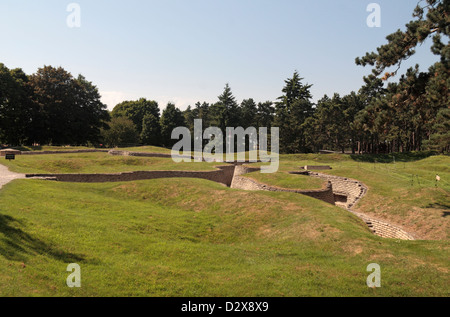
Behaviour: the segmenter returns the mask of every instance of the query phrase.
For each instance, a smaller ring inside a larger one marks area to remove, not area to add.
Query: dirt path
[[[25,178],[25,174],[14,173],[14,172],[9,171],[7,167],[1,164],[0,165],[0,189],[5,185],[13,180]]]

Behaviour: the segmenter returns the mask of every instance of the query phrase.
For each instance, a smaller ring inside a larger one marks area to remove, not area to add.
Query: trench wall
[[[146,157],[153,157],[168,158],[172,158],[171,154],[161,153],[155,153],[137,152],[125,151],[115,150],[111,150],[107,152],[111,155],[118,156],[127,156]],[[185,158],[191,158],[191,156],[189,156]]]
[[[353,213],[365,221],[365,222],[372,231],[375,234],[382,237],[387,238],[406,240],[415,240],[414,236],[400,228],[388,223],[366,216],[366,215],[351,211]]]
[[[231,184],[234,172],[234,166],[219,166],[217,170],[213,171],[142,171],[107,174],[26,174],[26,178],[39,178],[50,179],[62,182],[75,182],[92,183],[115,182],[120,182],[151,179],[168,178],[199,178],[209,180],[223,184],[227,186],[231,186]]]
[[[312,172],[308,174],[313,177],[318,177],[322,179],[327,180],[332,184],[333,192],[337,199],[340,196],[347,196],[347,202],[340,202],[336,201],[336,204],[345,208],[363,220],[374,234],[385,238],[389,238],[407,240],[415,240],[414,236],[400,228],[396,226],[363,214],[356,212],[351,209],[367,192],[367,187],[362,183],[356,180],[343,177],[336,176]]]
[[[88,150],[78,150],[58,151],[21,151],[21,155],[40,155],[59,154],[63,154],[82,153],[90,153],[101,152],[106,153],[110,151],[108,150],[94,149]]]
[[[328,183],[326,189],[314,190],[299,190],[280,188],[260,183],[254,180],[247,177],[241,175],[260,170],[260,168],[254,168],[246,166],[240,166],[236,166],[232,183],[231,188],[254,191],[261,190],[266,191],[289,192],[296,193],[304,195],[321,200],[334,205],[335,203],[334,196],[331,183]]]
[[[318,166],[307,165],[303,167],[306,170],[331,170],[331,167],[329,166],[322,166],[324,165]]]
[[[341,202],[345,205],[342,206],[348,209],[355,205],[367,192],[367,187],[362,183],[356,180],[351,179],[332,175],[323,174],[315,172],[309,172],[309,176],[323,179],[323,180],[331,182],[333,189],[333,193],[337,196],[346,196],[347,198],[346,202]]]

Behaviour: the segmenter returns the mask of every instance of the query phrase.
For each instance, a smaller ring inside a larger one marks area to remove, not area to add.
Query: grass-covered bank
[[[169,179],[109,184],[76,184],[21,180],[7,185],[0,193],[1,206],[0,211],[0,267],[0,294],[4,296],[241,296],[411,296],[448,296],[448,242],[426,241],[411,242],[381,239],[371,234],[360,220],[345,211],[310,198],[288,193],[248,192],[232,190],[208,181],[184,179]],[[374,262],[381,265],[383,288],[373,290],[365,286],[367,265]],[[65,271],[68,263],[78,263],[82,270],[82,288],[70,289],[64,284],[69,273]]]
[[[299,171],[304,165],[329,165],[333,169],[318,171],[323,173],[356,179],[363,182],[369,189],[368,194],[355,206],[355,210],[403,227],[407,231],[414,233],[421,239],[446,240],[450,238],[450,168],[450,156],[420,153],[396,154],[401,160],[394,160],[393,156],[372,155],[365,155],[357,156],[353,155],[333,154],[326,155],[318,154],[307,154],[281,155],[279,172],[272,174],[265,174],[251,173],[246,175],[266,183],[293,188],[297,184],[303,188],[305,184],[311,184],[308,176],[287,174],[288,171]],[[380,163],[376,160],[383,158],[386,163]],[[436,174],[441,179],[436,181]]]

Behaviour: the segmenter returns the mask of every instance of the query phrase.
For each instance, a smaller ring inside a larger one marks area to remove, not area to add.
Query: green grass
[[[109,184],[76,184],[21,180],[9,184],[0,193],[2,204],[0,208],[0,295],[5,296],[444,296],[448,295],[448,242],[418,241],[411,242],[387,240],[373,236],[359,220],[345,211],[310,198],[288,193],[253,192],[249,193],[230,189],[202,180],[168,179]],[[374,290],[367,287],[365,281],[368,274],[365,270],[369,263],[379,263],[382,269],[382,288]],[[81,266],[82,288],[70,289],[64,284],[68,275],[66,268],[69,263],[77,263]]]
[[[294,171],[299,171],[298,161],[284,158],[280,162],[278,171],[275,173],[262,173],[259,171],[249,173],[244,175],[244,176],[255,180],[261,183],[267,184],[282,188],[295,189],[305,190],[306,189],[318,189],[325,188],[326,182],[322,180],[317,178],[313,178],[305,175],[293,174],[288,173]],[[259,163],[249,166],[258,166],[267,165],[267,163]]]
[[[435,240],[402,241],[377,237],[371,233],[361,220],[345,210],[305,196],[286,192],[248,192],[230,189],[210,181],[195,179],[165,179],[118,183],[91,184],[63,183],[35,180],[16,180],[0,189],[0,296],[301,296],[446,296],[450,295],[448,222],[449,158],[445,156],[432,156],[419,160],[385,164],[356,161],[347,155],[281,155],[280,172],[269,176],[267,182],[289,186],[304,186],[294,183],[305,176],[285,174],[307,164],[324,164],[332,166],[332,170],[323,172],[359,179],[369,186],[369,194],[357,205],[359,211],[398,221],[403,225]],[[213,163],[176,164],[169,159],[116,157],[101,153],[17,157],[16,161],[6,162],[12,170],[22,172],[83,173],[154,169],[213,169]],[[70,262],[81,265],[82,288],[73,289],[66,286],[67,266]],[[381,288],[371,289],[366,286],[366,268],[371,262],[381,265]],[[438,188],[434,187],[435,172],[443,178]],[[420,182],[411,183],[410,174],[417,175]]]
[[[209,163],[205,162],[197,163],[188,163],[186,162],[176,163],[169,158],[156,158],[125,156],[113,156],[106,153],[75,153],[71,154],[32,155],[16,156],[16,160],[10,161],[2,160],[2,164],[8,166],[10,170],[19,173],[114,173],[136,171],[167,170],[214,170],[216,166],[226,164],[224,163]]]
[[[114,149],[117,150],[122,151],[139,152],[154,153],[171,154],[171,149],[164,148],[160,147],[152,146],[139,146],[141,147],[136,147],[120,148]]]
[[[361,181],[369,187],[369,192],[356,207],[356,210],[396,224],[413,233],[421,239],[446,240],[450,239],[450,220],[448,216],[450,211],[450,157],[442,155],[430,156],[426,153],[411,153],[407,154],[395,154],[403,160],[387,163],[377,163],[372,156],[356,156],[336,154],[328,155],[310,154],[282,155],[280,159],[280,171],[287,170],[300,170],[299,166],[312,165],[329,165],[333,169],[318,171],[323,173],[356,179]],[[294,176],[302,177],[301,175],[276,174],[260,177],[273,177],[277,183],[281,182],[275,178],[281,177],[281,181],[287,182]],[[441,176],[441,181],[436,182],[436,175]],[[279,175],[286,175],[285,179]]]
[[[46,146],[25,146],[11,147],[14,149],[22,151],[33,151],[37,152],[48,151],[66,151],[77,150],[81,150],[94,149],[92,148],[80,146],[50,146],[44,145]]]

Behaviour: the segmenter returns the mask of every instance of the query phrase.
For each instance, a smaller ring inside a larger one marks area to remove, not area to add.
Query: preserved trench
[[[301,174],[307,176],[320,178],[327,182],[325,188],[317,190],[300,190],[281,188],[261,183],[244,175],[261,169],[248,166],[243,163],[232,163],[218,167],[212,171],[143,171],[103,174],[18,174],[10,172],[4,166],[0,165],[0,187],[13,179],[22,178],[50,180],[64,182],[71,182],[94,183],[131,181],[164,178],[199,178],[214,181],[230,188],[253,191],[278,191],[296,193],[308,196],[345,209],[364,221],[373,234],[386,238],[406,240],[416,240],[413,235],[396,226],[355,211],[352,209],[358,201],[362,199],[368,190],[367,186],[357,180],[305,170],[300,172],[291,172],[291,174]],[[76,150],[69,153],[107,152],[112,155],[151,157],[162,157],[173,158],[170,154],[119,151],[95,150]],[[69,151],[48,152],[21,152],[25,155],[65,154]]]
[[[309,196],[318,199],[345,209],[363,220],[372,232],[372,233],[381,237],[404,240],[415,240],[414,236],[402,229],[396,226],[355,211],[352,209],[358,201],[362,199],[368,190],[367,186],[357,180],[310,171],[296,172],[291,172],[291,174],[299,174],[311,177],[316,177],[328,182],[325,189],[317,190],[296,190],[280,188],[260,183],[243,175],[260,169],[244,166],[236,166],[235,172],[231,187],[246,190],[259,190],[274,191],[293,192]]]

